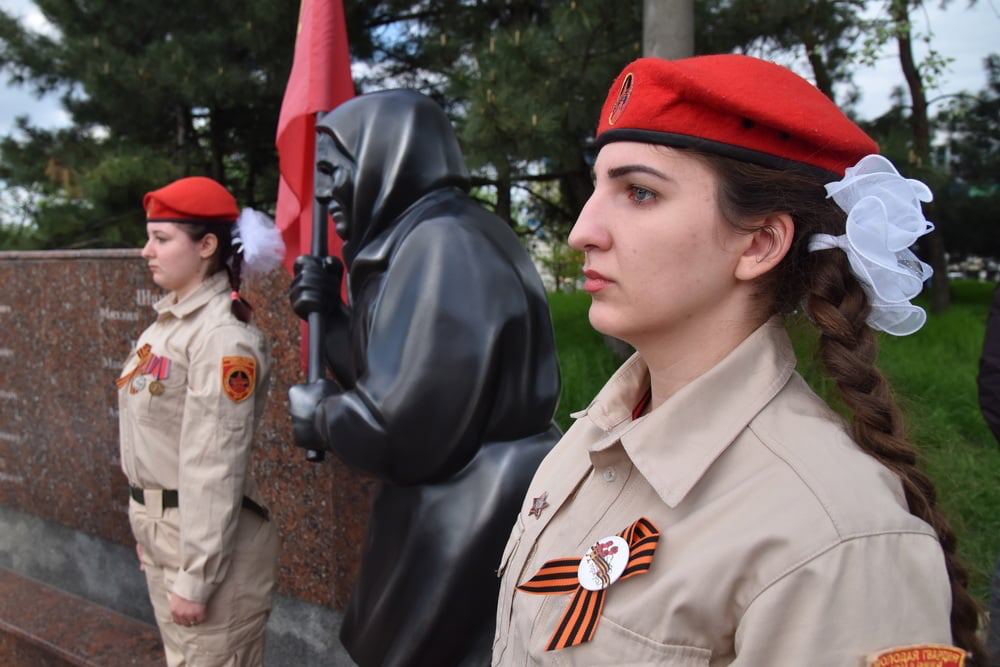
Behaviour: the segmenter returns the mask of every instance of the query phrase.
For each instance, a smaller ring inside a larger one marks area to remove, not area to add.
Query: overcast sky
[[[982,60],[991,52],[1000,52],[1000,0],[979,0],[974,7],[968,8],[968,0],[953,0],[945,10],[938,9],[939,0],[928,0],[925,12],[916,12],[913,18],[915,30],[926,34],[929,25],[933,33],[933,46],[941,53],[954,59],[939,89],[931,92],[929,98],[963,91],[976,92],[982,89],[986,82]],[[15,116],[28,114],[33,124],[42,127],[58,127],[69,123],[68,115],[60,108],[58,97],[51,95],[39,100],[28,89],[10,85],[5,75],[0,73],[0,136],[12,130]],[[855,81],[861,88],[863,95],[858,107],[860,117],[866,119],[877,117],[889,108],[891,89],[904,83],[895,52],[888,52],[876,67],[856,70]],[[31,0],[0,0],[0,7],[19,16],[32,29],[44,31],[49,27]],[[931,107],[932,114],[938,109]]]

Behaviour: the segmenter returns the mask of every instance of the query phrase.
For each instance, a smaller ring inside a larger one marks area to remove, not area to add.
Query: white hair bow
[[[257,275],[268,273],[279,265],[284,257],[285,247],[280,232],[269,217],[263,213],[248,207],[243,209],[237,221],[234,238],[234,243],[238,246],[237,251],[243,255],[244,265],[250,274]]]
[[[909,335],[920,329],[926,321],[926,312],[909,301],[920,293],[923,283],[933,275],[932,268],[909,250],[919,237],[933,230],[935,225],[924,218],[920,202],[932,202],[933,196],[929,188],[921,181],[903,178],[890,161],[879,155],[868,155],[846,171],[844,179],[824,185],[828,195],[848,214],[845,235],[814,234],[808,244],[808,251],[839,248],[847,254],[853,275],[859,280],[871,304],[871,312],[866,322],[873,328],[897,336]]]

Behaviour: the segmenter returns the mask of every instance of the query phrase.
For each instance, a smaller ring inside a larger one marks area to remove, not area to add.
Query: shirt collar
[[[590,446],[592,452],[607,448],[619,440],[634,465],[668,506],[677,507],[711,465],[787,382],[795,367],[795,354],[781,320],[776,316],[760,327],[710,370],[684,387],[657,408],[638,420],[632,421],[631,413],[636,403],[642,399],[649,382],[648,368],[639,354],[633,355],[609,381],[583,414],[609,435]]]
[[[153,307],[161,317],[168,314],[180,319],[185,317],[203,306],[217,295],[230,290],[229,280],[227,272],[223,270],[208,277],[197,287],[180,301],[176,301],[176,292],[172,292],[154,304]]]

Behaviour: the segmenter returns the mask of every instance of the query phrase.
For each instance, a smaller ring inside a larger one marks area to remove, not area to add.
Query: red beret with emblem
[[[598,147],[614,141],[631,141],[692,148],[774,168],[806,167],[840,178],[864,156],[878,152],[878,145],[839,110],[829,98],[808,81],[782,66],[749,56],[731,54],[702,56],[671,61],[644,57],[628,65],[615,80],[602,109],[596,143]]]
[[[235,197],[221,184],[211,178],[196,176],[179,179],[159,189],[145,194],[143,201],[147,222],[229,223],[235,223],[240,214]]]

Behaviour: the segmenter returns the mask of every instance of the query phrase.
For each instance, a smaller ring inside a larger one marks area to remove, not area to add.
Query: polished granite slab
[[[39,667],[102,667],[113,666],[156,667],[163,664],[163,650],[156,627],[110,610],[49,586],[0,568],[0,664]]]
[[[118,461],[116,379],[140,332],[155,318],[151,306],[160,296],[136,250],[0,253],[0,503],[124,545],[132,542],[127,521],[127,486]],[[246,286],[244,293],[255,309],[255,323],[270,339],[275,360],[269,404],[257,436],[252,470],[276,520],[283,545],[279,565],[279,592],[333,608],[345,607],[356,573],[375,483],[329,458],[322,465],[305,462],[302,451],[293,446],[286,402],[288,386],[302,380],[299,322],[287,305],[288,276],[280,269]]]

